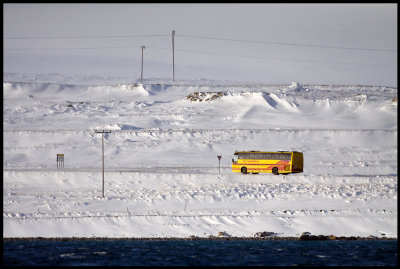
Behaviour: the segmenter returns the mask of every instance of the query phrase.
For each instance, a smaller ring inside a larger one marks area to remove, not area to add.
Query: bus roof
[[[293,153],[291,152],[295,153],[298,153],[298,151],[235,151],[235,154],[240,153]]]

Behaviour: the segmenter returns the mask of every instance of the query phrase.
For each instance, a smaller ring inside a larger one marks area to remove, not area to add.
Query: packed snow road
[[[105,169],[109,171],[173,171],[172,167],[177,167],[176,171],[215,172],[219,165],[216,155],[222,155],[221,166],[224,172],[230,172],[225,167],[231,167],[231,161],[236,150],[296,150],[304,153],[304,170],[305,174],[362,175],[397,175],[397,130],[389,129],[367,130],[302,129],[144,129],[142,130],[115,130],[110,134],[106,134],[104,139],[105,161]],[[68,170],[76,170],[97,169],[102,167],[102,137],[92,131],[51,131],[31,130],[17,131],[3,131],[5,142],[3,149],[4,157],[4,169],[52,169],[57,167],[56,155],[60,153],[64,154],[64,168]],[[203,169],[190,170],[193,167],[203,167]]]

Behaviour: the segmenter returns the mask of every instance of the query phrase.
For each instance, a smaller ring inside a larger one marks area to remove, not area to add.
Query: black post
[[[220,161],[222,157],[223,156],[218,155],[217,158],[218,156],[219,164],[219,175],[220,173]]]

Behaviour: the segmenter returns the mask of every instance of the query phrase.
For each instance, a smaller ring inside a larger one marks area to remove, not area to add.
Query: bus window
[[[271,153],[271,159],[274,160],[279,160],[280,158],[280,154],[278,153]]]
[[[264,159],[268,160],[272,159],[272,154],[270,153],[265,153],[264,155]]]
[[[247,159],[247,154],[243,153],[241,154],[239,154],[238,157],[240,159]]]

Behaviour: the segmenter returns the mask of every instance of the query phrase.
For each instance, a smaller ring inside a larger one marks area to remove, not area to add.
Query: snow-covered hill
[[[297,82],[290,82],[286,85],[272,85],[209,80],[166,82],[160,79],[146,81],[143,85],[121,78],[81,77],[67,77],[53,74],[44,75],[3,74],[3,211],[4,237],[27,237],[31,236],[52,237],[70,236],[147,237],[186,237],[193,235],[204,237],[223,231],[232,236],[253,236],[256,232],[269,231],[281,236],[297,236],[306,231],[316,234],[358,236],[397,237],[397,88],[351,85],[301,85]],[[274,176],[270,174],[246,175],[232,173],[229,167],[234,150],[296,150],[304,153],[305,163],[304,173],[300,174]],[[105,164],[105,198],[101,198],[101,135],[94,133],[95,129],[109,129],[113,132],[104,136]],[[65,155],[64,169],[57,169],[55,156],[61,152]],[[203,99],[186,98],[196,92]],[[217,156],[222,155],[220,171]]]

